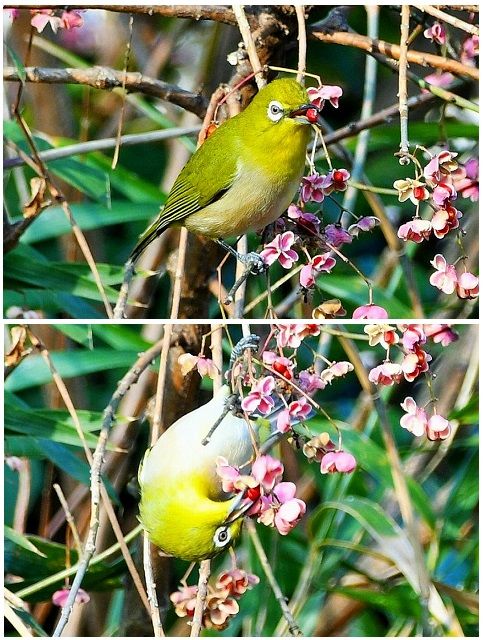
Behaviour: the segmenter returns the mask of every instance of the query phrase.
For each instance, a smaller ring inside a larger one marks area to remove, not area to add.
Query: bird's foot
[[[236,291],[243,285],[250,275],[259,275],[267,271],[268,265],[263,260],[260,255],[255,252],[251,252],[247,254],[241,254],[237,253],[237,259],[245,265],[245,269],[239,278],[235,282],[224,301],[225,304],[230,304],[233,302]]]

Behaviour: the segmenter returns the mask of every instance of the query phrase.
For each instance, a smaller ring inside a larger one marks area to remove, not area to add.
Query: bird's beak
[[[237,520],[241,517],[253,506],[253,502],[242,503],[245,496],[243,492],[241,492],[235,501],[229,514],[224,523],[225,524],[230,524]]]
[[[318,124],[320,127],[320,111],[318,107],[313,104],[309,103],[302,105],[288,114],[288,117],[292,118],[302,123],[307,124]]]

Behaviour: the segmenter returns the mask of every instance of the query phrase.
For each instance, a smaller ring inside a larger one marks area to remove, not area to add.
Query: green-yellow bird
[[[310,138],[311,126],[318,121],[318,109],[310,103],[306,90],[293,79],[277,79],[261,89],[246,109],[220,126],[198,149],[179,174],[158,217],[141,236],[130,257],[133,263],[151,242],[170,226],[184,226],[191,232],[209,237],[231,250],[221,239],[236,236],[261,229],[278,218],[289,205],[299,185],[304,170],[306,149]]]
[[[221,415],[230,392],[225,384],[211,401],[181,418],[165,431],[154,446],[147,451],[139,471],[139,482],[141,490],[140,519],[152,542],[166,554],[190,561],[196,561],[213,557],[231,545],[240,533],[242,522],[240,508],[241,496],[231,497],[223,492],[220,479],[216,472],[216,460],[219,455],[225,457],[230,465],[241,466],[251,462],[254,452],[248,426],[245,420],[228,413],[219,425],[206,445],[201,443]]]

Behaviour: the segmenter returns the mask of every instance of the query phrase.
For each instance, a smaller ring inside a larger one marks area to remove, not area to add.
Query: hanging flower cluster
[[[239,610],[238,601],[242,595],[259,583],[259,578],[255,575],[233,566],[231,570],[221,572],[214,582],[208,582],[208,593],[204,605],[202,620],[202,627],[220,631],[227,628],[231,618],[237,614]],[[198,589],[196,585],[191,586],[181,585],[178,591],[171,593],[170,599],[175,608],[175,613],[180,617],[193,618],[195,610]]]
[[[69,30],[77,27],[81,27],[85,22],[81,14],[81,10],[30,9],[31,19],[31,25],[36,29],[38,33],[42,33],[45,27],[49,24],[54,34],[60,29],[65,29]],[[7,9],[9,17],[13,20],[19,17],[20,13],[19,9]]]
[[[431,156],[430,161],[421,169],[421,173],[414,179],[408,178],[395,181],[394,186],[398,192],[399,202],[411,201],[417,208],[413,219],[399,226],[398,235],[402,240],[420,243],[430,239],[432,235],[439,240],[444,239],[451,232],[460,228],[460,220],[463,214],[453,205],[459,193],[463,198],[478,199],[478,161],[473,157],[464,165],[460,165],[456,160],[458,153],[443,150]],[[463,254],[452,264],[448,263],[443,255],[439,253],[429,263],[436,269],[429,279],[430,284],[449,295],[455,292],[461,298],[473,298],[478,295],[479,287],[478,277],[467,270],[467,257]],[[422,218],[419,211],[421,202],[427,202],[432,213],[430,218]],[[461,232],[458,241],[462,247],[462,236]],[[462,265],[461,269],[455,267],[458,262]]]
[[[386,350],[386,358],[383,363],[371,369],[368,376],[370,381],[377,385],[390,386],[404,381],[413,382],[423,373],[428,373],[433,356],[426,350],[430,341],[444,347],[455,341],[459,337],[449,324],[409,324],[396,327],[386,324],[375,324],[364,327],[364,331],[369,335],[369,346],[375,346],[379,344]],[[431,395],[430,401],[433,406],[432,415],[428,415],[425,409],[417,406],[416,401],[410,396],[406,397],[401,406],[406,413],[399,421],[402,427],[417,436],[425,435],[430,440],[441,440],[447,438],[451,433],[450,425],[447,419],[437,413],[435,398]],[[397,361],[391,360],[391,348],[397,348],[402,354],[402,358]],[[431,377],[427,376],[429,387],[432,395]]]

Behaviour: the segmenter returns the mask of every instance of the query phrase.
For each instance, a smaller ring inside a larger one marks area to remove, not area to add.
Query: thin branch
[[[298,59],[297,74],[296,78],[299,83],[304,83],[306,67],[307,41],[306,34],[305,9],[303,5],[295,5],[295,9],[297,18],[298,30]]]
[[[67,501],[59,484],[53,483],[53,488],[57,494],[60,503],[64,512],[66,521],[70,527],[74,540],[75,545],[79,555],[80,556],[82,552],[82,546],[79,534],[73,517],[71,512]]]
[[[55,84],[77,84],[91,87],[101,90],[111,90],[124,87],[128,93],[138,92],[165,100],[197,115],[202,118],[206,109],[207,101],[203,96],[186,91],[178,87],[144,75],[138,72],[125,72],[106,67],[97,66],[90,68],[55,68],[25,67],[25,82]],[[14,67],[5,67],[3,75],[5,81],[20,81],[18,70]]]
[[[62,609],[61,617],[53,633],[53,637],[59,637],[67,624],[73,608],[76,596],[81,585],[95,551],[95,546],[99,524],[99,512],[101,493],[101,471],[110,430],[115,418],[115,413],[121,400],[131,385],[137,381],[140,375],[160,353],[162,346],[162,341],[157,341],[154,345],[141,355],[130,369],[120,381],[105,410],[102,425],[97,444],[93,457],[93,462],[91,470],[91,519],[82,557],[80,562],[65,605]]]
[[[48,162],[71,156],[85,154],[114,148],[118,140],[113,137],[88,141],[51,149],[44,151],[40,151],[38,155],[43,162]],[[195,136],[200,130],[200,125],[190,127],[176,127],[164,130],[160,130],[141,133],[121,135],[119,141],[122,146],[127,146],[165,141],[184,136]],[[5,159],[3,165],[4,169],[8,169],[26,164],[26,160],[21,156]]]
[[[328,33],[320,30],[317,25],[312,25],[310,32],[313,37],[323,42],[354,47],[372,53],[379,53],[395,60],[399,60],[401,55],[400,46],[377,39],[373,39],[359,34],[339,31]],[[454,74],[472,78],[478,80],[479,78],[479,69],[465,65],[458,61],[427,53],[414,50],[408,50],[407,55],[408,62],[414,63],[426,67],[431,67],[448,71]]]
[[[406,165],[410,163],[409,152],[408,127],[408,109],[407,102],[408,98],[407,85],[407,65],[408,43],[409,31],[410,9],[409,5],[402,5],[401,10],[401,14],[400,33],[401,31],[400,44],[399,77],[398,91],[400,120],[401,137],[400,142],[399,161],[401,165]]]
[[[155,582],[151,557],[151,544],[149,540],[148,534],[144,531],[143,540],[143,561],[147,592],[150,608],[150,612],[154,633],[154,637],[164,637],[165,635],[161,621]]]
[[[255,44],[245,12],[243,5],[232,5],[233,11],[236,18],[237,22],[250,62],[252,69],[255,74],[255,79],[258,89],[261,89],[266,83],[266,81],[260,72],[264,70],[260,62]]]
[[[198,588],[195,607],[190,635],[190,637],[199,637],[201,630],[205,605],[208,589],[208,582],[211,571],[211,559],[200,561]]]
[[[303,635],[288,606],[286,600],[274,575],[269,562],[258,535],[254,522],[250,519],[246,519],[245,524],[261,564],[264,572],[271,587],[275,597],[281,608],[284,617],[288,625],[289,631],[292,636],[301,636]]]
[[[425,5],[417,3],[413,3],[413,6],[426,13],[434,17],[470,34],[478,36],[479,34],[479,28],[476,26],[468,23],[437,8],[430,5]]]

